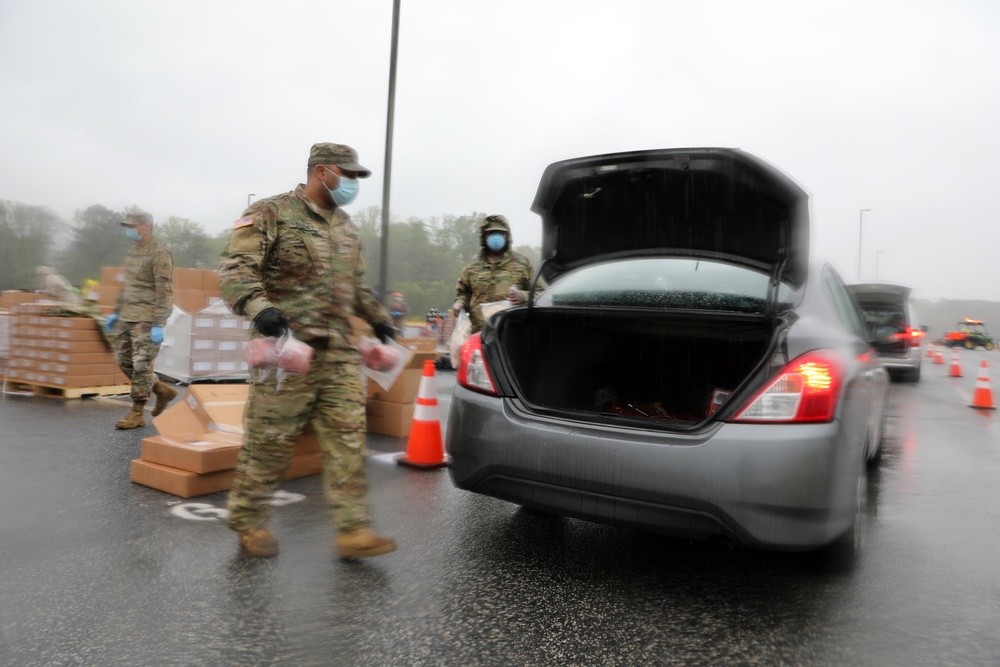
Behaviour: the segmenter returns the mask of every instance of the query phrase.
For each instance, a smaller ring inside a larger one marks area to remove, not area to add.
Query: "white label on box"
[[[217,370],[222,371],[236,371],[236,362],[219,362],[217,365]]]
[[[233,329],[237,328],[239,324],[237,320],[233,319],[224,319],[219,322],[220,328]]]
[[[219,343],[217,348],[221,351],[236,351],[238,348],[236,342],[232,341],[224,341]]]
[[[200,362],[194,362],[192,365],[192,371],[208,371],[212,370],[213,363],[209,361],[207,362],[204,361]]]
[[[214,318],[195,318],[194,323],[195,328],[212,328],[215,322]]]
[[[201,350],[212,350],[214,341],[208,340],[196,340],[194,343],[194,349]]]

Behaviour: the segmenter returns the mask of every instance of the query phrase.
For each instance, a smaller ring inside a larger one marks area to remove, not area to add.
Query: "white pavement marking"
[[[394,452],[392,453],[388,453],[375,455],[371,455],[370,459],[378,461],[382,463],[395,463],[397,458],[402,454],[399,452]]]

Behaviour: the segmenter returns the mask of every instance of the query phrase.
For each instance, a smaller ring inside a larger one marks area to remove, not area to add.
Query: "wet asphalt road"
[[[151,424],[137,432],[116,432],[112,426],[126,406],[118,399],[65,401],[4,395],[0,410],[0,665],[916,665],[1000,665],[1000,415],[969,409],[979,359],[1000,362],[1000,355],[983,351],[963,354],[964,378],[947,378],[947,366],[926,365],[920,384],[893,384],[885,457],[870,480],[864,554],[853,572],[824,572],[808,555],[763,553],[658,537],[530,512],[454,489],[445,471],[423,472],[400,467],[380,455],[403,450],[406,440],[371,436],[369,469],[378,529],[398,538],[398,552],[364,562],[339,562],[330,556],[331,528],[317,476],[285,483],[287,505],[277,508],[272,525],[283,547],[275,559],[255,560],[241,555],[234,537],[212,510],[224,506],[224,493],[184,500],[129,482],[129,460],[138,456],[141,436],[156,434]],[[437,374],[445,415],[454,373]]]

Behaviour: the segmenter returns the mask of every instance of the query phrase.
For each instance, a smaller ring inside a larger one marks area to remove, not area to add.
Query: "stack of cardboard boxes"
[[[161,374],[186,383],[207,380],[249,380],[249,369],[244,356],[250,325],[249,321],[233,314],[220,301],[194,313],[186,313],[176,308],[165,326],[164,342],[155,362],[155,370]]]
[[[51,317],[42,314],[52,305],[43,303],[14,305],[12,312],[7,380],[59,388],[108,387],[118,386],[124,393],[130,380],[118,370],[112,353],[105,341],[96,321],[88,317]]]
[[[249,388],[244,384],[190,385],[183,400],[177,402],[152,421],[161,435],[145,438],[142,442],[141,457],[131,462],[131,481],[185,498],[226,490],[230,487],[243,436],[242,419]],[[319,473],[322,469],[322,456],[316,435],[309,427],[296,443],[291,465],[284,478],[293,479]]]

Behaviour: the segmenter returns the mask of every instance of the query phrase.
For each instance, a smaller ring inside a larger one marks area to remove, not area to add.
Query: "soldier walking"
[[[355,200],[359,179],[369,177],[371,172],[359,164],[356,150],[342,144],[318,143],[309,150],[307,182],[286,193],[255,201],[234,224],[228,247],[221,258],[220,281],[224,301],[233,312],[253,320],[252,336],[280,337],[289,332],[314,348],[313,360],[306,376],[286,376],[279,387],[274,374],[252,373],[250,394],[244,417],[244,437],[228,502],[229,526],[238,533],[242,547],[252,556],[267,557],[279,553],[279,543],[267,525],[271,510],[269,502],[290,463],[293,447],[307,423],[312,423],[324,454],[324,486],[338,533],[332,545],[339,558],[375,556],[394,551],[397,543],[372,531],[365,465],[366,412],[360,376],[360,355],[352,339],[351,314],[366,320],[384,342],[394,334],[389,314],[365,283],[359,232],[342,207]]]
[[[164,335],[164,327],[172,309],[173,299],[172,279],[173,263],[171,255],[152,235],[153,219],[150,213],[137,209],[130,210],[121,224],[127,237],[135,243],[127,255],[124,267],[125,281],[113,313],[105,320],[105,330],[112,335],[114,352],[118,368],[131,379],[130,396],[133,402],[132,410],[114,425],[119,429],[129,429],[145,426],[144,409],[150,392],[154,393],[157,399],[151,415],[159,415],[177,394],[176,390],[160,381],[153,370],[154,362]]]
[[[485,303],[507,300],[512,304],[520,304],[526,300],[533,271],[530,261],[523,255],[511,250],[511,237],[509,221],[502,215],[489,215],[484,218],[479,228],[480,234],[481,252],[461,269],[456,286],[456,300],[451,309],[451,314],[456,317],[460,309],[465,309],[469,315],[472,333],[479,332],[483,327],[485,319],[480,306]],[[535,292],[542,291],[540,287]]]

